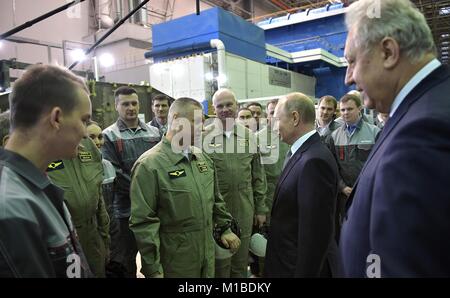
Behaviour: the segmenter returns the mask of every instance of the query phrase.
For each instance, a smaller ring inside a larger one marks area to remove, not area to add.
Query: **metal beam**
[[[283,2],[279,0],[270,0],[270,2],[271,2],[280,8],[284,10],[289,10],[287,9],[293,8],[287,5]]]

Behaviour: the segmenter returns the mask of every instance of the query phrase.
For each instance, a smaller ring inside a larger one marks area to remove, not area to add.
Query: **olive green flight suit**
[[[105,263],[109,253],[109,220],[102,194],[103,168],[101,154],[90,138],[83,138],[79,146],[78,156],[70,160],[62,160],[51,163],[47,170],[48,175],[52,182],[64,190],[64,199],[69,210],[80,241],[81,246],[91,269],[97,277],[105,277]]]
[[[265,205],[267,185],[264,169],[261,164],[260,157],[257,148],[257,143],[255,135],[249,130],[240,124],[235,124],[233,131],[229,139],[219,127],[207,127],[203,145],[204,149],[214,162],[217,171],[219,188],[226,204],[227,209],[237,221],[241,231],[241,244],[238,252],[229,259],[220,260],[216,260],[216,272],[215,276],[222,278],[233,277],[242,278],[247,277],[248,258],[250,238],[255,214],[262,215],[266,215],[268,210]]]
[[[174,153],[168,140],[164,136],[162,141],[146,152],[138,159],[133,168],[131,186],[131,208],[130,227],[135,236],[142,261],[142,273],[147,277],[157,272],[163,273],[165,277],[214,277],[215,243],[213,236],[213,224],[224,228],[230,225],[231,215],[226,211],[225,204],[218,190],[213,161],[197,148],[191,147],[192,152],[190,160],[181,153]]]
[[[268,209],[267,218],[267,223],[270,224],[270,215],[272,207],[274,194],[279,177],[283,169],[284,161],[287,153],[290,149],[289,145],[279,140],[279,136],[266,126],[265,128],[257,132],[256,134],[258,141],[258,145],[261,156],[261,160],[265,171],[267,182],[266,205]]]

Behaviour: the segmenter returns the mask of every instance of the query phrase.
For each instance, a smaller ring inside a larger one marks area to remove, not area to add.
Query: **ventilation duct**
[[[110,0],[98,0],[98,15],[100,28],[102,28],[106,29],[110,28],[114,25],[114,21],[111,15],[112,1]]]

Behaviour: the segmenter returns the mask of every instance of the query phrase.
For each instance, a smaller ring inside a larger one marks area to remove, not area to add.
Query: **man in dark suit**
[[[347,24],[349,31],[345,52],[349,64],[346,77],[346,84],[354,84],[363,94],[366,106],[377,109],[380,113],[389,113],[389,119],[371,152],[348,200],[347,218],[344,222],[340,242],[345,275],[351,277],[415,277],[450,276],[450,198],[449,189],[450,149],[450,71],[438,61],[432,35],[424,17],[408,0],[380,0],[377,19],[366,14],[374,4],[372,0],[361,0],[351,5],[347,14]]]
[[[331,153],[320,140],[320,136],[315,129],[315,109],[312,100],[300,93],[291,93],[280,100],[275,110],[276,125],[274,132],[278,132],[283,142],[292,145],[275,191],[266,255],[265,277],[331,277],[337,275],[337,247],[334,238],[334,221],[337,191],[338,176],[336,162]]]

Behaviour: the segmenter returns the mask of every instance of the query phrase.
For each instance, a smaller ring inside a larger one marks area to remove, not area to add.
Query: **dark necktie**
[[[291,150],[288,150],[286,154],[285,159],[283,165],[283,169],[285,168],[288,162],[292,155],[292,154]]]

